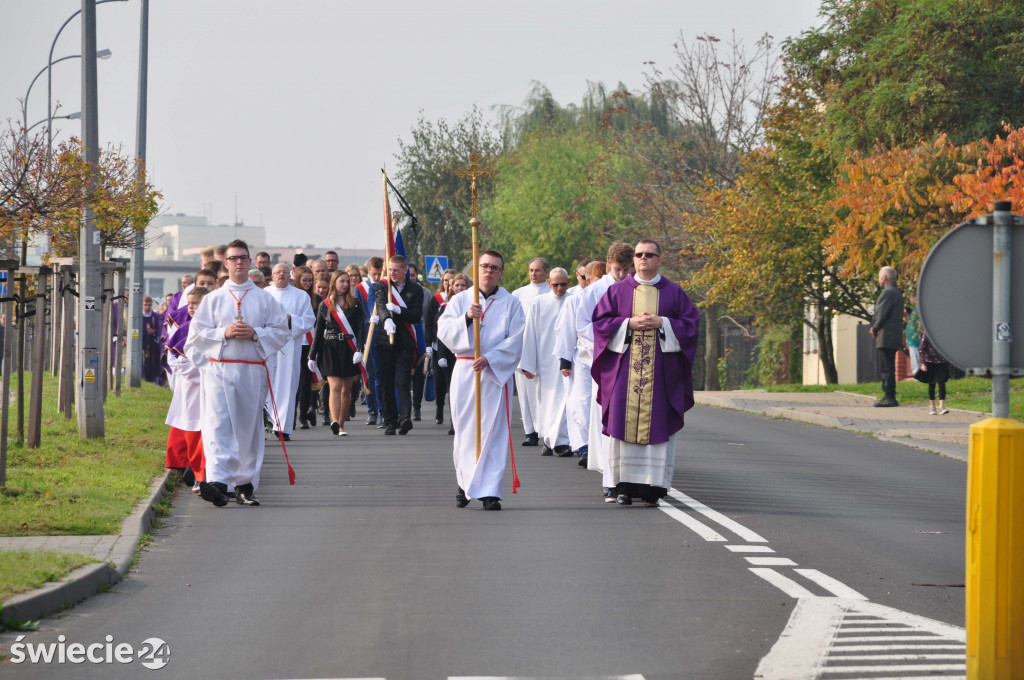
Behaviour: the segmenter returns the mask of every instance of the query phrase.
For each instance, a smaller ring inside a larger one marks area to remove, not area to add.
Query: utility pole
[[[103,402],[99,389],[100,345],[103,340],[101,311],[102,303],[102,281],[100,273],[100,236],[92,209],[87,204],[80,234],[79,262],[80,266],[80,293],[78,303],[78,362],[76,374],[79,435],[89,438],[103,438],[105,434]],[[82,0],[82,128],[85,159],[89,167],[88,194],[92,194],[98,186],[99,141],[98,136],[98,103],[96,37],[96,0]]]
[[[128,336],[127,371],[129,379],[129,387],[136,388],[141,387],[143,356],[143,315],[144,249],[145,231],[136,235],[135,245],[130,265],[130,290],[128,302],[130,313],[130,319]],[[149,0],[142,0],[141,13],[139,61],[139,81],[137,111],[136,170],[141,177],[145,178],[148,80],[148,30]]]

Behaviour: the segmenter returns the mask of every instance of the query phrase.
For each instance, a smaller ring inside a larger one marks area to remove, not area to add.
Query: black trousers
[[[879,358],[882,387],[883,394],[885,398],[896,399],[895,364],[896,349],[882,348],[877,348]]]
[[[425,355],[421,355],[419,361],[415,364],[412,381],[413,406],[418,411],[420,410],[424,394],[427,361]]]
[[[307,367],[308,355],[310,347],[306,345],[301,346],[300,365],[300,377],[296,402],[298,410],[298,419],[300,423],[307,421],[312,397],[311,387],[312,383],[312,374]]]
[[[398,345],[378,344],[378,367],[381,377],[382,412],[387,425],[396,426],[402,421],[411,418],[411,379],[414,352],[413,348],[404,349]],[[398,396],[396,401],[396,391]]]

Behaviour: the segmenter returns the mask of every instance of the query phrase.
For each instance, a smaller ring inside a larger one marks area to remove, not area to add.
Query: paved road
[[[503,512],[483,512],[478,503],[456,510],[448,428],[424,421],[408,437],[384,437],[378,429],[350,423],[351,437],[335,440],[324,427],[298,433],[289,446],[299,483],[289,488],[280,451],[269,450],[259,508],[215,508],[183,491],[132,577],[23,638],[31,644],[66,643],[131,643],[137,651],[149,637],[164,640],[172,654],[160,678],[374,678],[426,680],[460,677],[578,678],[765,678],[962,676],[964,464],[922,451],[840,431],[697,406],[679,445],[673,498],[662,511],[603,503],[597,474],[580,470],[572,459],[540,458],[535,448],[517,450],[522,488],[513,496],[507,483]],[[146,677],[138,659],[130,664],[0,664],[0,678],[99,678]],[[16,640],[10,632],[0,637],[5,647]],[[911,646],[931,645],[927,657]]]

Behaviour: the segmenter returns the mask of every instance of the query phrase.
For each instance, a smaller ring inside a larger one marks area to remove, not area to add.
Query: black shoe
[[[648,500],[644,499],[643,502],[643,507],[659,507],[659,499],[654,499]]]
[[[183,483],[187,486],[191,487],[195,485],[196,480],[194,472],[191,467],[186,467],[181,474]]]
[[[406,435],[413,427],[412,422],[408,419],[404,419],[399,426],[398,432],[402,435]]]
[[[412,419],[413,421],[420,422],[421,420],[421,410],[418,408],[414,409],[413,408],[413,412]]]
[[[483,510],[489,510],[494,511],[501,510],[501,505],[499,499],[496,497],[485,497],[481,499],[483,503]]]
[[[443,405],[437,407],[435,416],[434,421],[437,424],[443,424],[444,420],[443,415],[444,409]]]
[[[552,456],[554,452],[553,451],[553,450],[546,445],[544,445],[541,451],[541,456]]]
[[[560,457],[570,457],[573,455],[573,451],[569,445],[562,445],[560,446],[556,446],[554,450],[556,454]]]
[[[316,410],[307,413],[307,420],[311,426],[317,426]]]
[[[236,503],[245,506],[259,506],[260,502],[253,496],[254,492],[253,485],[250,483],[237,486],[236,489]]]
[[[456,508],[463,508],[467,506],[470,501],[466,496],[464,490],[459,486],[456,498]]]
[[[305,421],[300,421],[300,429],[304,430],[308,430],[309,428],[309,424]]]
[[[228,503],[228,496],[226,492],[226,485],[222,483],[201,481],[200,484],[200,496],[205,500],[213,504],[218,507],[225,507]]]
[[[378,429],[384,429],[387,427],[386,423],[382,417],[378,419],[377,428]]]
[[[368,417],[366,424],[368,426],[377,424],[377,418],[376,414],[370,414]]]
[[[290,434],[286,433],[282,433],[281,436],[282,437],[284,441],[290,441]]]
[[[616,491],[614,487],[604,487],[603,492],[604,502],[608,503],[616,501]]]
[[[340,424],[336,421],[331,421],[330,425],[332,432],[334,435],[338,435],[338,434],[340,430]]]
[[[539,446],[539,437],[538,433],[534,432],[526,435],[526,439],[522,442],[522,446]]]
[[[579,457],[578,462],[578,466],[582,468],[587,468],[588,462],[588,455],[589,454],[585,453]]]
[[[615,502],[619,505],[627,506],[632,505],[632,498],[625,494],[620,494],[616,497]]]
[[[897,400],[893,398],[888,397],[884,397],[884,398],[874,403],[873,406],[878,407],[895,407],[899,405]]]
[[[396,435],[397,433],[396,427],[392,425],[388,425],[385,430],[384,433],[386,435]]]
[[[350,407],[348,417],[353,419],[356,415],[356,408],[354,402]]]
[[[450,426],[448,433],[450,435],[454,435],[455,433],[453,425],[451,428]]]

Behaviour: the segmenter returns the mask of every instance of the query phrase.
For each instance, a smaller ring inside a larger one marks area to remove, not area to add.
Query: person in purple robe
[[[162,378],[161,361],[161,353],[162,349],[161,338],[164,322],[163,315],[153,310],[153,297],[146,295],[143,300],[142,343],[143,356],[142,367],[142,378],[148,382],[159,384]]]
[[[676,433],[684,426],[684,413],[694,405],[692,367],[696,349],[699,311],[679,285],[658,274],[661,258],[661,247],[652,240],[642,240],[636,246],[634,257],[635,273],[612,285],[598,303],[593,313],[594,351],[592,374],[598,385],[596,400],[601,406],[603,433],[611,438],[608,463],[618,505],[631,505],[634,498],[642,498],[645,507],[655,507],[671,486],[674,465]]]

